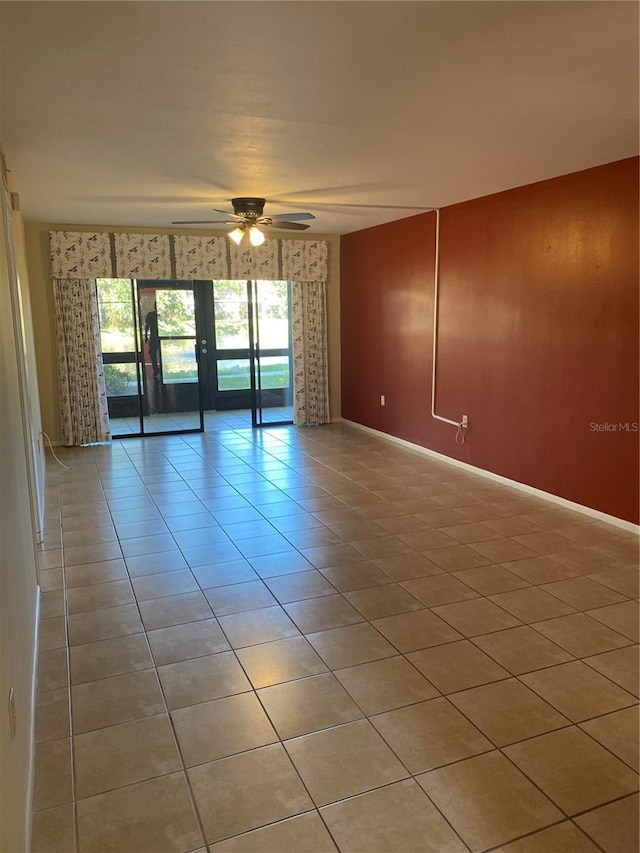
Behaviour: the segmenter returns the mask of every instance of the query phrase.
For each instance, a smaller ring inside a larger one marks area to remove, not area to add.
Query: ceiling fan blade
[[[236,214],[234,212],[222,210],[220,209],[213,208],[211,209],[215,212],[221,213],[227,216],[234,217],[239,220],[243,220],[243,217]]]
[[[278,229],[301,230],[305,230],[311,227],[307,224],[297,222],[281,221],[275,221],[268,225],[261,225],[260,228],[271,229]]]
[[[216,224],[235,225],[239,224],[237,220],[184,220],[182,221],[172,221],[171,224],[174,225],[203,224]]]
[[[385,204],[381,205],[363,204],[339,203],[323,203],[318,206],[329,207],[347,207],[352,208],[375,209],[404,210],[411,210],[427,212],[435,210],[433,206],[426,207],[422,206],[402,205],[393,205]]]
[[[320,201],[328,196],[337,199],[346,195],[351,197],[388,191],[388,186],[380,182],[359,183],[361,184],[314,187],[310,187],[279,193],[277,198],[273,197],[270,199],[271,203],[287,204],[289,199],[291,204],[299,204],[301,199],[308,199],[304,203],[310,206],[314,205],[316,200]],[[406,189],[406,187],[399,187],[398,189]]]
[[[313,214],[307,212],[303,213],[291,213],[275,214],[271,214],[270,217],[273,221],[280,220],[290,220],[294,221],[309,220],[317,218]]]

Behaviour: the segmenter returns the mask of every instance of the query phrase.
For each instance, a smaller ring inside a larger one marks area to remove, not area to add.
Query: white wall
[[[27,374],[20,331],[26,316],[13,313],[20,304],[17,277],[11,276],[6,233],[12,234],[7,226],[5,206],[1,205],[3,219],[0,229],[0,850],[9,853],[21,853],[28,849],[27,829],[29,821],[32,754],[33,669],[36,642],[37,596],[36,556],[34,542],[34,527],[39,526],[33,521],[29,474],[31,453],[30,440],[24,436],[39,427],[29,424],[31,414],[20,382]],[[14,692],[17,722],[15,736],[11,737],[8,698],[11,687]],[[18,257],[19,246],[15,246],[16,269],[24,263]],[[38,393],[35,386],[29,393]],[[18,330],[13,320],[19,320]]]
[[[24,226],[20,212],[14,212],[12,219],[12,230],[15,253],[17,293],[19,300],[19,317],[24,370],[23,374],[24,388],[23,400],[25,407],[27,437],[29,445],[31,468],[30,475],[33,482],[32,497],[36,541],[41,543],[44,533],[45,490],[45,468],[46,460],[44,439],[42,435],[42,429],[38,379],[29,283],[27,267]]]
[[[12,198],[19,204],[17,194],[11,194],[4,184],[0,186],[3,215],[14,318],[14,331],[19,352],[18,373],[21,395],[24,431],[28,446],[27,460],[29,475],[29,486],[35,542],[43,541],[45,499],[44,492],[45,470],[45,454],[42,430],[30,293],[28,279],[23,220],[18,210],[13,210]]]

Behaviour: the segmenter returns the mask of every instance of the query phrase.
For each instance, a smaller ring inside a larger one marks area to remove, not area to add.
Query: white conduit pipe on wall
[[[467,420],[457,421],[438,415],[435,410],[436,402],[437,345],[439,306],[440,232],[440,209],[434,208],[436,216],[435,242],[434,283],[433,331],[432,370],[431,403],[431,414],[433,418],[457,427],[456,443],[463,444],[465,438],[463,430],[467,428]]]

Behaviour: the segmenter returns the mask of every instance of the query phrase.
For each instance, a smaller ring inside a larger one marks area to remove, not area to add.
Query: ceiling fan
[[[259,246],[264,242],[265,237],[261,229],[274,229],[307,230],[309,226],[300,220],[316,219],[313,214],[305,212],[301,213],[275,214],[271,216],[265,216],[263,212],[266,201],[264,198],[250,197],[240,197],[231,199],[234,213],[213,208],[215,212],[223,214],[229,218],[223,219],[175,221],[171,224],[178,225],[207,224],[224,224],[237,226],[228,235],[236,244],[240,243],[247,232],[252,246]]]

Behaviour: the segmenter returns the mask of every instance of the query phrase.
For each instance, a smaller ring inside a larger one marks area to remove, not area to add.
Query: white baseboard
[[[533,487],[483,469],[397,437],[341,417],[341,422],[362,431],[421,454],[426,455],[453,466],[485,478],[489,480],[503,484],[577,512],[584,514],[632,533],[640,534],[640,526],[630,522]]]
[[[36,591],[34,646],[32,668],[30,713],[31,717],[30,723],[27,789],[25,823],[25,830],[26,850],[31,851],[32,824],[35,766],[36,742],[36,721],[37,705],[39,636],[41,594],[40,584],[36,584]]]

